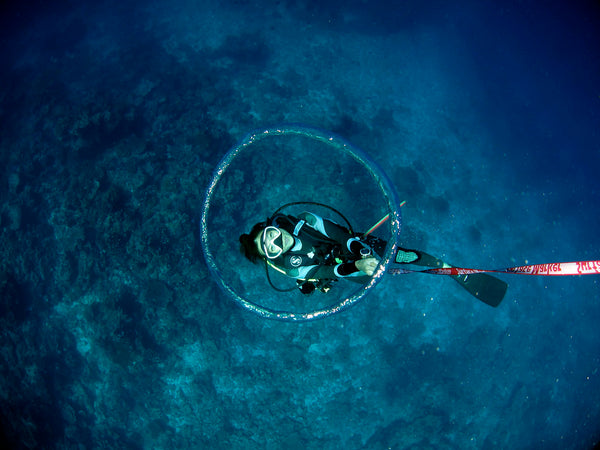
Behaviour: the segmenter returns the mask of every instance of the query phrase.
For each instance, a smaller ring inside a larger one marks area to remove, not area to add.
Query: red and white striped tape
[[[466,275],[480,273],[502,273],[549,276],[569,276],[595,274],[600,274],[600,259],[593,261],[583,261],[559,263],[528,265],[493,270],[452,267],[444,268],[436,268],[424,270],[411,270],[396,268],[389,269],[388,273],[393,274],[416,273],[426,273],[442,275]]]

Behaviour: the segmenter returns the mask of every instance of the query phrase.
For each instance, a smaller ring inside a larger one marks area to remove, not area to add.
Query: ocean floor
[[[600,259],[600,38],[600,9],[591,2],[465,2],[417,1],[393,2],[286,0],[260,2],[183,0],[143,2],[109,0],[102,2],[35,2],[2,6],[0,40],[4,68],[0,73],[0,249],[0,439],[12,448],[408,449],[588,449],[600,443],[600,276],[548,277],[498,275],[510,285],[503,303],[495,309],[473,298],[449,277],[422,274],[388,275],[356,306],[321,320],[297,324],[268,320],[240,307],[218,286],[203,257],[199,229],[201,209],[213,170],[231,147],[251,131],[291,122],[334,132],[365,152],[390,178],[403,205],[400,245],[426,251],[458,266],[491,269],[529,264]],[[276,304],[281,298],[265,283],[264,269],[236,254],[238,235],[288,201],[312,200],[338,207],[363,229],[381,214],[381,197],[364,187],[361,168],[326,153],[311,158],[306,148],[283,147],[225,173],[219,200],[209,211],[221,234],[214,247],[225,251],[233,284],[258,301]],[[291,301],[301,310],[328,303],[328,297],[294,295]]]

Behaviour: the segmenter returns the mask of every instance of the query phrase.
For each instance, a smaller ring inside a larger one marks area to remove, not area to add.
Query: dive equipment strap
[[[596,274],[600,274],[600,260],[593,260],[589,261],[583,261],[556,263],[527,265],[498,269],[478,269],[454,267],[440,267],[423,270],[411,270],[396,268],[389,269],[389,273],[393,274],[414,273],[414,272],[453,276],[478,274],[487,273],[500,273],[530,275],[549,276],[572,276]]]
[[[412,273],[424,273],[449,276],[460,284],[467,291],[481,301],[493,307],[498,306],[504,297],[509,284],[487,273],[499,273],[550,276],[572,276],[577,275],[600,274],[600,260],[545,264],[527,265],[493,270],[453,267],[430,255],[417,251],[420,257],[415,263],[422,266],[433,267],[425,270],[413,270],[394,267],[387,272],[393,275]]]

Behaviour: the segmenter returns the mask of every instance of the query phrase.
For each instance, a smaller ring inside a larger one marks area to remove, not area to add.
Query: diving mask
[[[283,238],[281,230],[279,228],[272,226],[267,226],[263,231],[261,242],[262,249],[265,256],[269,259],[275,259],[279,257],[283,252]]]

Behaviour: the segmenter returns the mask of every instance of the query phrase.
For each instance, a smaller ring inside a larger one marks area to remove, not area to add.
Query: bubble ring
[[[201,214],[200,227],[201,244],[205,259],[212,275],[220,288],[244,308],[264,318],[293,322],[309,321],[330,316],[353,306],[367,295],[369,291],[379,283],[391,262],[398,246],[397,241],[401,227],[401,216],[399,202],[392,184],[381,168],[363,152],[346,141],[342,138],[327,131],[295,125],[285,125],[277,127],[256,130],[248,134],[224,156],[214,171],[210,183],[207,188]],[[331,146],[349,155],[366,169],[372,177],[384,196],[389,214],[389,222],[392,236],[389,240],[377,270],[366,285],[361,286],[348,297],[329,307],[302,313],[274,310],[257,304],[235,292],[225,281],[213,255],[209,249],[208,226],[207,220],[210,208],[210,203],[216,187],[234,159],[257,142],[272,137],[282,135],[297,135],[311,138]]]

